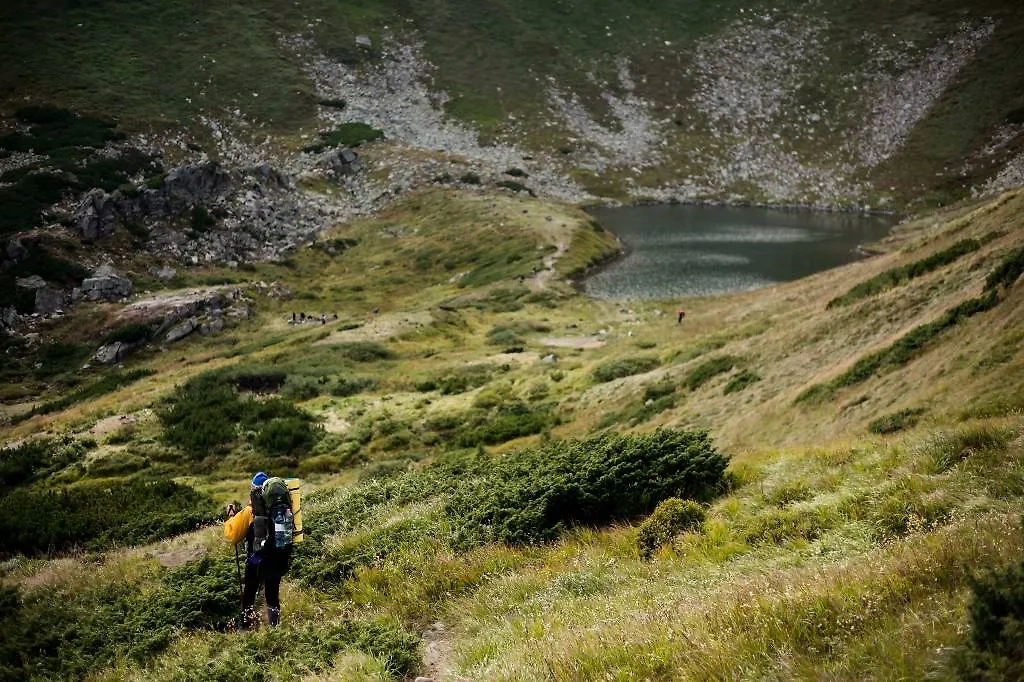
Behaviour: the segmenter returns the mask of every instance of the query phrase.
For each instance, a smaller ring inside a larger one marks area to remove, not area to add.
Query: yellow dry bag
[[[291,503],[293,517],[294,529],[292,541],[294,545],[303,542],[303,527],[301,505],[301,491],[302,483],[300,479],[294,478],[289,478],[285,480],[288,487]]]

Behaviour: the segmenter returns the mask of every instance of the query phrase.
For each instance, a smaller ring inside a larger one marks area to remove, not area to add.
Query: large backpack
[[[254,516],[254,551],[259,552],[264,550],[279,551],[287,550],[293,545],[295,526],[289,489],[284,479],[279,477],[273,477],[266,480],[260,489],[252,491],[251,499]]]

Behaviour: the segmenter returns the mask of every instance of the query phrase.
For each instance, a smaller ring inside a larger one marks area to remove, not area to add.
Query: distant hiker
[[[685,316],[685,312],[682,308],[677,311],[677,324],[681,323],[683,320]]]
[[[325,325],[327,320],[326,316],[327,315],[322,313],[320,317],[321,324],[324,325]]]
[[[292,312],[291,317],[292,324],[293,323],[295,323],[297,318],[297,314],[294,312]]]
[[[239,511],[232,504],[227,507],[228,518],[224,528],[225,539],[237,544],[244,538],[246,558],[244,580],[241,601],[242,611],[241,630],[256,627],[259,622],[254,606],[261,584],[264,588],[268,622],[273,628],[280,624],[280,581],[288,570],[297,531],[288,484],[283,478],[270,477],[262,471],[252,477],[249,504]]]
[[[301,312],[300,315],[300,321],[305,321],[306,316],[304,312]]]

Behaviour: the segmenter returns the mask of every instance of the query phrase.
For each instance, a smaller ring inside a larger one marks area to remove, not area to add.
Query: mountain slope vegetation
[[[215,525],[155,542],[108,535],[78,555],[31,551],[2,562],[4,598],[14,605],[4,674],[54,676],[241,679],[255,668],[266,679],[320,676],[370,680],[429,674],[438,679],[573,679],[751,675],[954,678],[991,663],[965,636],[972,581],[983,569],[1006,566],[1019,552],[1024,478],[1021,469],[1021,221],[1024,193],[1013,192],[903,224],[881,245],[878,257],[771,289],[689,301],[683,326],[657,301],[621,305],[585,299],[557,274],[536,289],[517,274],[552,247],[546,227],[564,220],[568,259],[590,260],[614,245],[587,241],[595,232],[587,215],[532,199],[434,191],[405,198],[387,213],[339,228],[322,245],[348,240],[344,251],[305,248],[287,265],[256,264],[254,272],[215,268],[193,276],[249,291],[256,316],[222,336],[198,337],[164,354],[152,343],[124,362],[138,375],[132,384],[4,427],[7,440],[63,432],[62,456],[4,484],[74,496],[122,480],[132,489],[171,478],[222,504],[243,495],[250,468],[304,477],[307,535],[285,587],[285,627],[279,638],[232,632],[233,557]],[[189,380],[265,406],[283,402],[298,414],[289,429],[321,424],[304,445],[265,445],[249,427],[206,451],[177,442],[161,413],[190,411],[215,423],[225,417],[173,388]],[[984,291],[996,291],[993,305],[942,328],[909,360],[809,403],[800,394]],[[648,512],[675,493],[703,500],[703,521],[652,546],[639,529]],[[828,306],[833,297],[881,274],[930,259],[942,265],[844,306]],[[468,253],[493,228],[506,233],[504,256],[479,273],[481,258]],[[336,319],[290,324],[294,309],[338,311]],[[604,381],[594,370],[647,357],[656,359]],[[93,329],[114,323],[117,308],[95,303]],[[56,444],[44,442],[18,462],[56,457]],[[967,238],[980,246],[954,260],[940,256]],[[692,486],[670,484],[662,471],[690,471]],[[74,630],[87,640],[72,645],[57,635]],[[101,656],[80,643],[104,640]],[[144,505],[133,524],[146,529]],[[267,295],[289,288],[293,299]]]

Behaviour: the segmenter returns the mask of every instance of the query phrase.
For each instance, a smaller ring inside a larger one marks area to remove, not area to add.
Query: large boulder
[[[29,250],[16,238],[13,238],[8,241],[0,255],[0,262],[8,262],[16,264],[29,257]]]
[[[165,340],[169,343],[173,343],[184,338],[192,333],[197,329],[198,325],[196,318],[189,318],[166,333]]]
[[[10,329],[14,329],[19,320],[19,316],[16,307],[10,306],[0,309],[0,328]]]
[[[63,291],[45,286],[35,290],[34,312],[40,314],[51,314],[64,309],[65,302],[65,295]]]
[[[93,240],[113,235],[120,220],[117,198],[100,189],[94,189],[87,193],[82,201],[75,210],[74,219],[78,232],[83,239]]]
[[[46,281],[41,277],[37,275],[32,275],[30,276],[16,279],[16,288],[24,290],[37,290],[47,286]]]
[[[97,269],[93,276],[84,280],[80,288],[75,290],[73,298],[81,297],[91,301],[105,300],[110,301],[120,300],[131,295],[133,286],[130,280],[121,276],[110,266],[104,265]]]
[[[322,160],[321,165],[337,176],[346,176],[355,174],[361,171],[363,167],[356,152],[348,148],[327,154]]]
[[[168,173],[160,191],[175,209],[194,206],[199,203],[207,203],[221,198],[230,192],[234,183],[234,176],[228,171],[214,163],[195,166],[179,166]]]
[[[97,350],[93,357],[94,361],[100,364],[105,365],[115,364],[121,360],[131,347],[129,345],[121,342],[114,342],[102,346]]]

